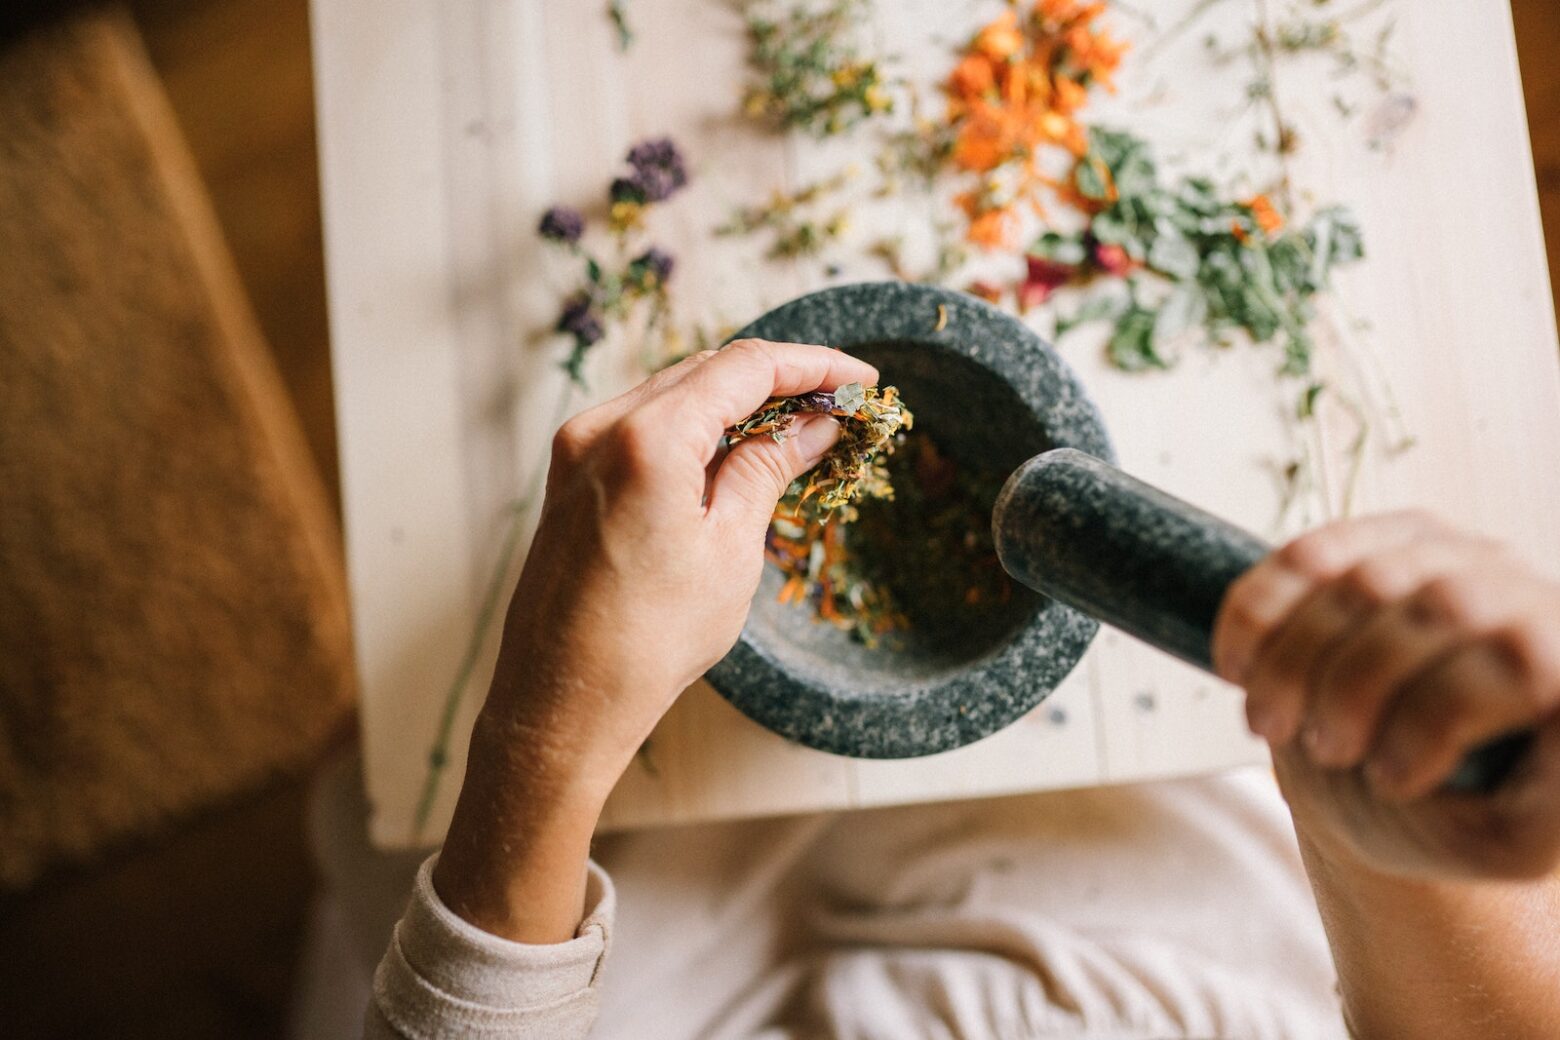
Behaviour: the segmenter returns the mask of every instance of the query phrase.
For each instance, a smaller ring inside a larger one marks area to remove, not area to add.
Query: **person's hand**
[[[1304,836],[1332,856],[1355,856],[1374,868],[1405,873],[1519,877],[1543,874],[1560,859],[1560,586],[1533,573],[1495,543],[1455,531],[1422,514],[1408,512],[1335,523],[1312,532],[1273,553],[1231,585],[1216,624],[1213,647],[1218,674],[1246,688],[1248,722],[1273,747],[1279,777]],[[1469,751],[1512,730],[1537,729],[1538,739],[1518,773],[1491,796],[1453,795],[1437,791]]]
[[[559,758],[550,766],[607,791],[677,694],[726,654],[740,633],[761,575],[765,534],[776,503],[792,479],[815,465],[840,435],[837,421],[825,416],[801,417],[781,439],[752,438],[717,459],[723,431],[775,395],[791,395],[853,382],[875,383],[876,369],[831,348],[744,341],[689,358],[627,393],[567,421],[556,435],[541,520],[507,617],[498,676],[484,712],[509,736],[518,730],[534,741],[536,752]]]
[[[493,684],[473,733],[465,784],[434,884],[456,911],[488,930],[534,942],[578,921],[578,908],[538,890],[536,884],[567,869],[572,892],[583,876],[584,849],[605,797],[675,697],[728,651],[739,635],[762,573],[765,534],[775,505],[792,479],[814,466],[839,437],[838,423],[827,416],[800,417],[781,439],[753,438],[720,453],[723,431],[775,396],[834,389],[847,382],[877,383],[877,370],[832,348],[746,340],[687,359],[625,394],[567,421],[556,436],[539,525],[508,613]]]

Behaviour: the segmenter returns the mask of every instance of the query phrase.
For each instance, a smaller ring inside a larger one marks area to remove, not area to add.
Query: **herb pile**
[[[890,112],[894,106],[878,62],[862,57],[855,43],[858,28],[871,0],[832,0],[822,5],[799,2],[781,10],[774,4],[751,4],[746,23],[750,41],[749,67],[752,75],[741,99],[744,113],[777,129],[800,129],[821,137],[835,134],[877,114]]]
[[[848,630],[871,646],[885,633],[903,627],[903,620],[883,593],[856,573],[845,531],[860,517],[858,502],[894,499],[895,489],[887,463],[913,424],[913,414],[901,403],[896,387],[876,388],[850,382],[834,390],[773,399],[726,433],[732,443],[758,436],[782,437],[800,414],[834,415],[842,425],[840,439],[820,464],[792,483],[776,507],[766,541],[766,557],[786,578],[779,597],[782,603],[808,603],[819,619]]]
[[[800,414],[833,415],[841,424],[840,440],[818,466],[793,482],[777,507],[776,514],[801,521],[825,522],[837,516],[847,522],[855,518],[853,500],[859,496],[888,497],[894,494],[882,463],[901,441],[901,431],[911,430],[914,415],[900,401],[897,387],[864,387],[859,383],[847,383],[833,391],[774,398],[727,432],[728,441],[733,443],[765,434],[779,441]]]
[[[944,130],[949,137],[945,162],[958,172],[977,175],[977,183],[953,199],[968,219],[968,238],[979,245],[998,249],[1009,244],[1018,217],[1027,209],[1038,215],[1044,212],[1042,198],[1055,183],[1044,163],[1048,151],[1059,148],[1078,156],[1086,150],[1086,130],[1078,118],[1094,87],[1113,89],[1113,77],[1127,48],[1098,25],[1106,5],[1075,0],[1040,0],[1026,7],[1010,7],[973,36],[943,87],[948,99]]]
[[[923,642],[958,644],[964,633],[985,629],[1014,595],[1014,586],[997,556],[991,528],[992,511],[1007,473],[988,466],[960,465],[945,455],[928,432],[913,433],[888,462],[888,475],[897,492],[891,497],[863,502],[856,521],[842,528],[844,550],[839,583],[847,601],[881,602],[896,631],[913,630]]]
[[[586,249],[582,241],[587,227],[584,215],[577,210],[556,205],[545,212],[537,228],[540,238],[565,249],[582,262],[581,284],[567,295],[553,330],[571,340],[571,350],[562,364],[575,384],[583,385],[583,364],[591,348],[606,336],[608,323],[622,324],[633,320],[640,311],[647,311],[644,320],[647,332],[663,324],[668,310],[667,287],[676,262],[668,252],[655,245],[636,244],[648,209],[671,198],[686,186],[688,179],[684,158],[670,138],[645,139],[631,148],[625,158],[630,170],[612,181],[608,190],[607,222],[615,249],[609,262]]]
[[[984,622],[989,611],[1010,600],[1013,588],[997,557],[990,529],[990,514],[1006,473],[956,466],[925,433],[910,434],[913,418],[893,387],[867,388],[853,382],[835,390],[773,399],[726,433],[731,443],[758,436],[781,437],[800,414],[828,414],[840,419],[842,437],[823,462],[793,483],[776,507],[766,540],[765,556],[784,576],[779,602],[810,607],[816,619],[841,629],[871,648],[897,633],[918,628],[931,640]]]
[[[1193,329],[1209,344],[1227,346],[1237,331],[1256,344],[1276,343],[1283,349],[1282,373],[1297,376],[1310,375],[1313,346],[1309,325],[1315,314],[1314,298],[1329,288],[1333,269],[1363,257],[1362,233],[1347,211],[1335,206],[1317,211],[1303,227],[1286,229],[1284,218],[1265,194],[1236,201],[1221,197],[1212,182],[1198,177],[1168,183],[1160,176],[1146,142],[1123,132],[1094,128],[1087,153],[1076,163],[1068,186],[1086,221],[1079,231],[1042,233],[1027,253],[1027,275],[1016,291],[1022,309],[1044,303],[1057,288],[1069,284],[1115,280],[1120,291],[1095,292],[1072,315],[1057,318],[1058,336],[1087,321],[1107,320],[1113,327],[1106,346],[1111,362],[1127,371],[1169,366],[1172,346]]]

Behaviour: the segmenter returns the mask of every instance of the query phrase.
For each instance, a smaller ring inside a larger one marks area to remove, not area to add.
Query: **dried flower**
[[[629,263],[625,277],[636,285],[644,292],[662,286],[668,281],[676,260],[668,253],[656,246],[652,246]]]
[[[572,336],[577,346],[582,349],[592,346],[604,337],[604,329],[591,294],[582,290],[567,300],[556,325],[556,331]]]
[[[669,198],[689,182],[684,159],[671,138],[662,137],[643,141],[635,145],[627,155],[627,161],[634,171],[631,181],[641,195],[636,201],[648,203],[660,202]]]
[[[1258,195],[1242,203],[1251,213],[1257,225],[1265,235],[1274,235],[1284,227],[1284,219],[1267,195]]]
[[[584,233],[584,219],[578,211],[564,206],[553,206],[545,212],[538,226],[538,234],[544,239],[566,244],[576,244]]]
[[[1002,297],[1002,289],[991,282],[981,280],[977,280],[966,286],[964,291],[970,294],[993,304],[999,303]]]
[[[1065,285],[1076,276],[1078,269],[1075,265],[1063,263],[1046,257],[1031,254],[1026,257],[1027,270],[1025,278],[1018,288],[1017,298],[1020,309],[1026,310],[1045,303],[1057,289]]]
[[[948,159],[955,168],[981,175],[981,185],[956,199],[969,220],[969,241],[987,248],[1006,246],[1018,208],[1025,204],[1038,211],[1041,192],[1055,187],[1040,167],[1039,152],[1046,147],[1062,147],[1079,157],[1087,152],[1087,134],[1077,117],[1094,85],[1113,89],[1112,79],[1126,48],[1096,24],[1105,5],[1068,0],[1038,0],[1027,8],[1010,7],[975,35],[945,83],[952,143]],[[1008,187],[997,193],[995,176],[1000,170]]]
[[[1139,265],[1121,244],[1094,242],[1092,252],[1094,261],[1099,268],[1107,274],[1116,277],[1124,277]]]
[[[892,453],[900,431],[912,427],[913,415],[900,401],[896,387],[864,387],[859,383],[847,383],[831,393],[821,391],[789,397],[773,398],[753,414],[727,431],[728,440],[737,441],[764,434],[779,439],[799,414],[829,414],[841,420],[842,434],[835,446],[819,465],[793,483],[779,508],[794,519],[805,516],[822,519],[840,509],[847,519],[854,515],[850,502],[860,494],[875,496],[893,493],[881,465],[881,457]]]

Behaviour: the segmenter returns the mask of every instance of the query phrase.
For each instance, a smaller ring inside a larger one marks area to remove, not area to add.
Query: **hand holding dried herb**
[[[727,431],[728,439],[735,442],[764,434],[779,440],[799,414],[830,414],[839,420],[842,428],[838,443],[819,465],[792,484],[778,506],[776,515],[825,521],[837,514],[847,522],[856,515],[852,503],[858,496],[882,497],[893,495],[882,460],[894,450],[901,430],[911,429],[914,416],[900,401],[896,387],[864,387],[859,383],[848,383],[831,392],[820,391],[789,397],[773,398],[752,415]]]

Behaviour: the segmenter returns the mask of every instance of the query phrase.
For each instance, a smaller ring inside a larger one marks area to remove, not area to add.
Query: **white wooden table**
[[[681,316],[732,327],[826,280],[818,266],[764,263],[754,246],[709,235],[734,206],[838,168],[851,146],[762,136],[734,119],[745,48],[739,15],[723,0],[629,0],[639,39],[623,56],[596,0],[314,0],[314,20],[334,363],[366,764],[376,842],[408,844],[432,735],[503,535],[503,508],[526,484],[555,419],[560,345],[533,342],[555,314],[566,282],[533,234],[545,206],[597,201],[633,140],[670,133],[691,157],[694,185],[653,216],[655,232],[680,258],[674,282]],[[1411,71],[1420,113],[1387,150],[1367,149],[1359,122],[1344,124],[1332,113],[1323,68],[1299,68],[1281,87],[1306,143],[1295,163],[1296,182],[1319,199],[1347,202],[1365,225],[1370,260],[1345,274],[1330,326],[1370,321],[1349,355],[1323,348],[1324,370],[1363,363],[1364,385],[1390,384],[1417,447],[1389,461],[1374,432],[1355,508],[1424,504],[1552,559],[1560,543],[1560,391],[1554,326],[1509,14],[1496,0],[1397,0],[1397,50]],[[1242,727],[1237,692],[1109,631],[1051,700],[1003,733],[957,752],[902,763],[851,761],[793,746],[743,718],[702,683],[682,698],[653,736],[653,770],[636,764],[613,797],[603,825],[621,827],[953,798],[1205,772],[1263,758]],[[1063,348],[1100,403],[1126,469],[1257,530],[1277,535],[1274,469],[1293,453],[1292,390],[1276,391],[1270,353],[1192,351],[1170,375],[1130,376],[1107,369],[1091,344]],[[1238,177],[1240,150],[1227,103],[1241,81],[1210,69],[1197,30],[1144,61],[1126,60],[1120,94],[1090,112],[1144,131],[1165,156]],[[873,38],[925,79],[950,66],[949,45],[1001,9],[994,1],[879,0]],[[1302,505],[1312,521],[1338,510],[1352,428],[1338,411],[1316,430],[1322,483]],[[492,666],[489,639],[455,725],[457,744],[426,837],[443,832],[461,774],[464,739]],[[607,342],[589,371],[598,398],[638,379],[635,349]],[[1207,17],[1228,22],[1250,12],[1245,0],[1232,0]],[[842,280],[885,275],[866,262],[847,266]],[[1149,5],[1166,25],[1188,0]],[[1140,20],[1116,17],[1128,37],[1148,32]]]

